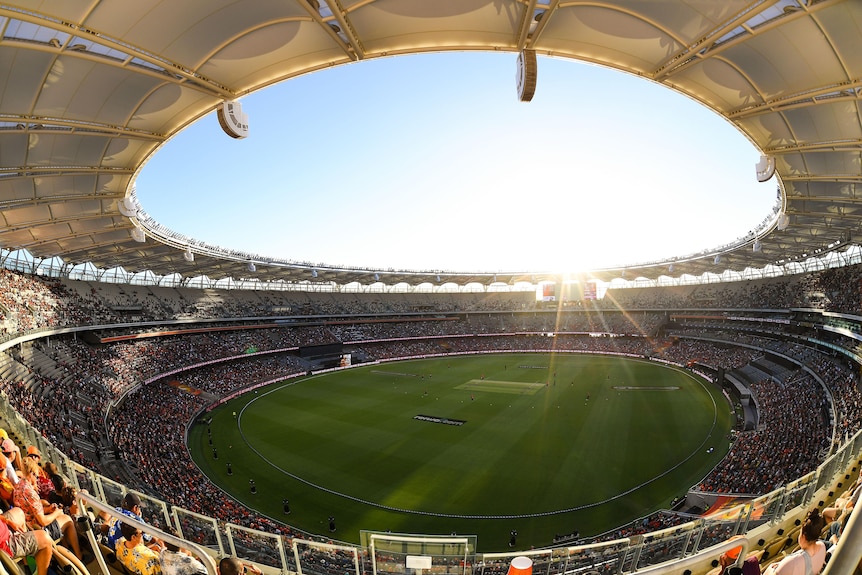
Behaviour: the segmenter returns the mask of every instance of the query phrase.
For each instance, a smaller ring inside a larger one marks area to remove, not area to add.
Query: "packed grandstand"
[[[692,501],[713,501],[719,493],[756,499],[810,474],[859,430],[862,416],[858,385],[860,291],[845,288],[860,285],[862,266],[848,266],[795,277],[716,285],[610,290],[604,299],[546,305],[529,292],[490,294],[325,294],[204,290],[76,281],[0,270],[0,307],[7,346],[2,367],[4,397],[59,451],[108,480],[172,506],[252,529],[293,537],[331,541],[330,537],[300,532],[286,524],[247,509],[202,476],[185,447],[187,426],[209,405],[276,375],[286,377],[322,368],[315,358],[301,358],[298,348],[340,343],[359,361],[370,362],[420,356],[529,349],[562,352],[625,353],[698,369],[717,381],[740,410],[732,448],[727,457],[691,491],[689,501],[598,537],[578,541],[579,545],[626,538],[692,522]],[[279,560],[249,545],[247,558],[275,567]],[[197,533],[196,542],[212,544],[185,514],[184,534]],[[168,527],[157,506],[149,519],[155,527]],[[76,475],[84,487],[93,482],[81,469]],[[656,554],[649,562],[670,558]],[[445,315],[451,321],[428,321]],[[183,387],[203,392],[189,395]],[[71,325],[82,329],[63,333]]]

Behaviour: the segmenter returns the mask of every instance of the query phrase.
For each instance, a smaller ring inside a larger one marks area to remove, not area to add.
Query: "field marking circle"
[[[689,372],[676,365],[662,363],[661,367],[681,373],[698,384],[710,399],[713,407],[713,421],[702,442],[687,456],[663,472],[629,489],[599,501],[567,508],[542,512],[517,514],[500,514],[488,515],[443,513],[395,507],[368,500],[332,489],[315,483],[284,469],[270,459],[250,443],[242,427],[242,418],[246,409],[257,401],[300,382],[294,380],[255,396],[240,409],[237,415],[237,427],[245,445],[272,468],[293,479],[317,490],[362,504],[389,511],[425,516],[460,519],[518,519],[554,516],[597,507],[629,495],[642,488],[666,476],[690,460],[704,447],[717,426],[718,410],[714,396],[710,393],[702,379],[695,377]],[[647,363],[653,365],[658,365],[653,362],[636,358],[599,354],[590,354],[595,356]],[[310,376],[302,379],[302,383],[329,374],[325,373]]]

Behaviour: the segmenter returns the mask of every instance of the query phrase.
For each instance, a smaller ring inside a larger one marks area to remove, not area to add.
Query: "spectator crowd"
[[[768,352],[801,359],[803,365],[779,378],[763,378],[751,384],[761,417],[757,430],[735,432],[730,454],[696,487],[714,493],[763,494],[814,469],[831,447],[857,431],[862,421],[857,375],[851,364],[783,336],[781,323],[720,320],[668,323],[673,310],[712,309],[774,310],[803,307],[840,311],[851,315],[860,313],[859,289],[845,289],[862,281],[862,267],[858,266],[788,278],[722,285],[610,290],[602,302],[585,302],[571,313],[539,310],[533,294],[382,294],[222,293],[89,283],[24,275],[0,269],[0,326],[8,337],[41,329],[81,325],[100,326],[97,333],[154,335],[107,344],[91,344],[75,335],[54,335],[13,346],[2,355],[0,390],[51,441],[78,462],[186,509],[255,529],[293,535],[289,527],[249,511],[206,480],[189,457],[184,442],[186,426],[206,405],[273,377],[300,374],[317,366],[295,352],[301,347],[338,343],[368,361],[434,354],[524,350],[623,353],[658,358],[684,365],[695,362],[728,371],[742,368]],[[200,330],[178,335],[158,335],[161,329],[179,330],[177,325],[118,327],[125,322],[219,319],[224,330]],[[647,532],[689,519],[672,514],[658,514],[618,533]],[[238,318],[269,318],[291,316],[293,321],[250,328]],[[832,335],[842,345],[856,345]]]

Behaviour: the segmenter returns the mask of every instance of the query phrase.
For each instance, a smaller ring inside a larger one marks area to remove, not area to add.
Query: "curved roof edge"
[[[432,3],[368,0],[354,3],[335,14],[303,1],[275,3],[251,0],[225,8],[204,0],[187,0],[180,9],[165,1],[133,7],[120,0],[104,0],[94,7],[60,2],[39,4],[14,0],[0,7],[0,67],[0,151],[0,246],[11,251],[25,250],[37,258],[59,258],[68,267],[90,262],[95,268],[185,278],[205,277],[297,285],[504,284],[558,280],[566,274],[539,272],[470,272],[355,269],[235,255],[181,244],[154,222],[146,224],[127,203],[136,173],[157,148],[193,121],[248,93],[316,70],[365,59],[432,51],[525,51],[600,64],[652,80],[702,103],[733,124],[767,159],[758,169],[761,182],[777,175],[781,209],[767,218],[776,218],[753,236],[716,250],[644,264],[572,274],[605,282],[632,275],[651,281],[789,268],[851,244],[862,215],[862,60],[859,56],[862,3],[855,0],[756,0],[572,3],[538,3],[519,0],[436,0]]]

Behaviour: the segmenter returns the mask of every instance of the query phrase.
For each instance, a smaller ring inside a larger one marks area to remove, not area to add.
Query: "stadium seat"
[[[24,568],[20,563],[11,557],[4,551],[0,551],[0,566],[2,575],[29,575],[29,570]]]
[[[801,526],[796,526],[787,533],[786,537],[790,541],[789,545],[793,545],[797,543],[798,537],[801,530]]]
[[[89,575],[89,572],[86,566],[77,558],[73,552],[61,545],[55,544],[54,551],[54,559],[64,572],[74,575]]]
[[[763,554],[760,559],[761,565],[765,565],[773,561],[775,557],[779,555],[784,548],[788,545],[788,541],[792,541],[786,536],[782,535],[775,538],[765,544],[763,548]]]

